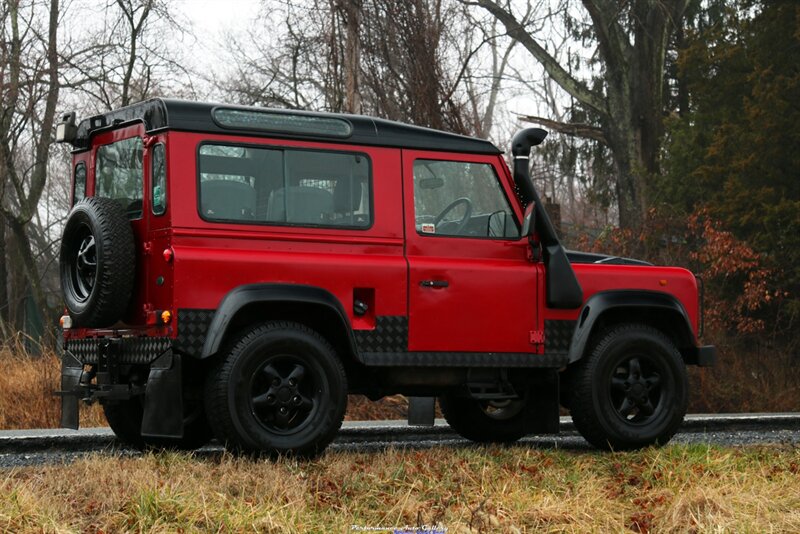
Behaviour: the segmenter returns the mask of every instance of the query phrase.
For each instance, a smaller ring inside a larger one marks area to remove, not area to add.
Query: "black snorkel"
[[[583,292],[556,232],[532,183],[529,170],[529,157],[531,148],[539,144],[545,139],[547,132],[539,128],[530,128],[519,131],[512,140],[513,177],[521,199],[525,205],[533,204],[533,220],[527,229],[530,237],[537,231],[541,243],[546,276],[546,302],[548,307],[560,309],[574,309],[583,305]]]

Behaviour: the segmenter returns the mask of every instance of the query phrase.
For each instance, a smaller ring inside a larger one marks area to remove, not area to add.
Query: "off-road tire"
[[[129,304],[134,286],[135,264],[135,247],[133,231],[125,210],[118,202],[112,199],[97,197],[88,197],[77,202],[68,216],[62,237],[60,252],[60,280],[66,306],[75,327],[88,327],[101,328],[111,326],[122,318]],[[88,236],[93,237],[94,281],[91,285],[85,283],[85,278],[93,278],[82,270],[82,282],[78,280],[79,248],[87,242]]]
[[[143,397],[139,396],[134,398],[122,401],[109,401],[103,404],[104,414],[111,428],[118,440],[128,445],[141,450],[153,448],[160,449],[195,450],[207,444],[213,438],[213,434],[205,416],[203,404],[194,406],[184,421],[184,435],[180,438],[161,438],[142,436],[141,428],[144,412]]]
[[[673,342],[662,332],[650,326],[639,324],[623,324],[608,329],[598,337],[588,354],[568,373],[571,414],[574,424],[584,438],[597,448],[611,450],[628,450],[667,443],[680,427],[688,406],[688,382],[685,364]],[[628,395],[633,395],[629,382],[631,375],[658,377],[658,386],[640,386],[635,393],[638,402],[649,403],[646,411],[629,399],[628,408],[620,410]],[[638,373],[632,372],[634,358],[638,361]]]
[[[523,437],[526,433],[526,426],[525,419],[527,412],[524,399],[510,401],[509,413],[505,414],[505,418],[493,417],[486,412],[491,410],[487,401],[480,401],[454,392],[450,392],[438,397],[443,416],[451,428],[463,437],[472,441],[482,443],[512,443]]]
[[[218,363],[207,375],[205,389],[206,410],[210,424],[217,438],[232,451],[276,455],[288,454],[303,457],[312,457],[318,454],[332,441],[342,424],[347,403],[347,381],[343,366],[329,342],[315,331],[299,323],[272,321],[252,328],[239,335],[231,342]],[[277,428],[283,424],[278,421],[277,407],[265,406],[263,400],[277,379],[281,385],[274,391],[281,397],[288,391],[292,365],[305,369],[297,389],[308,387],[302,395],[304,401],[313,396],[312,407],[306,412],[298,408],[287,425],[297,423],[293,428]],[[270,383],[267,392],[255,393],[262,390],[264,380]],[[275,365],[282,369],[281,378],[275,378]]]

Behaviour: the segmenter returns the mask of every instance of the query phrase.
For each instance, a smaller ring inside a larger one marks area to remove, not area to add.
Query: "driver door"
[[[536,329],[537,295],[540,265],[528,260],[528,240],[520,236],[520,209],[506,180],[499,180],[498,176],[506,176],[502,157],[403,150],[403,165],[406,255],[409,266],[409,352],[536,353],[532,332]]]

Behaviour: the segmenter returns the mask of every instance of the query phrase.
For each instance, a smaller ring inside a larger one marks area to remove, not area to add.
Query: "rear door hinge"
[[[544,344],[545,338],[544,331],[540,330],[530,331],[530,344],[535,345],[539,345]]]

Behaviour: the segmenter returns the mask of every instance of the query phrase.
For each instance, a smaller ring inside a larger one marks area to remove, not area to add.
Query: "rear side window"
[[[95,178],[95,196],[116,199],[126,210],[130,219],[142,217],[143,179],[143,167],[142,163],[143,143],[141,137],[135,137],[100,146],[97,150]]]
[[[86,179],[87,175],[86,171],[86,167],[84,163],[80,163],[75,167],[74,176],[73,197],[72,204],[74,204],[85,197],[86,191]]]
[[[165,148],[163,144],[157,144],[153,147],[151,160],[152,164],[152,189],[151,193],[152,209],[154,215],[161,215],[165,213],[167,204],[166,193],[166,175]]]
[[[371,224],[371,167],[369,159],[363,154],[321,151],[204,144],[199,149],[199,211],[204,219],[213,221],[348,228],[368,228]]]

